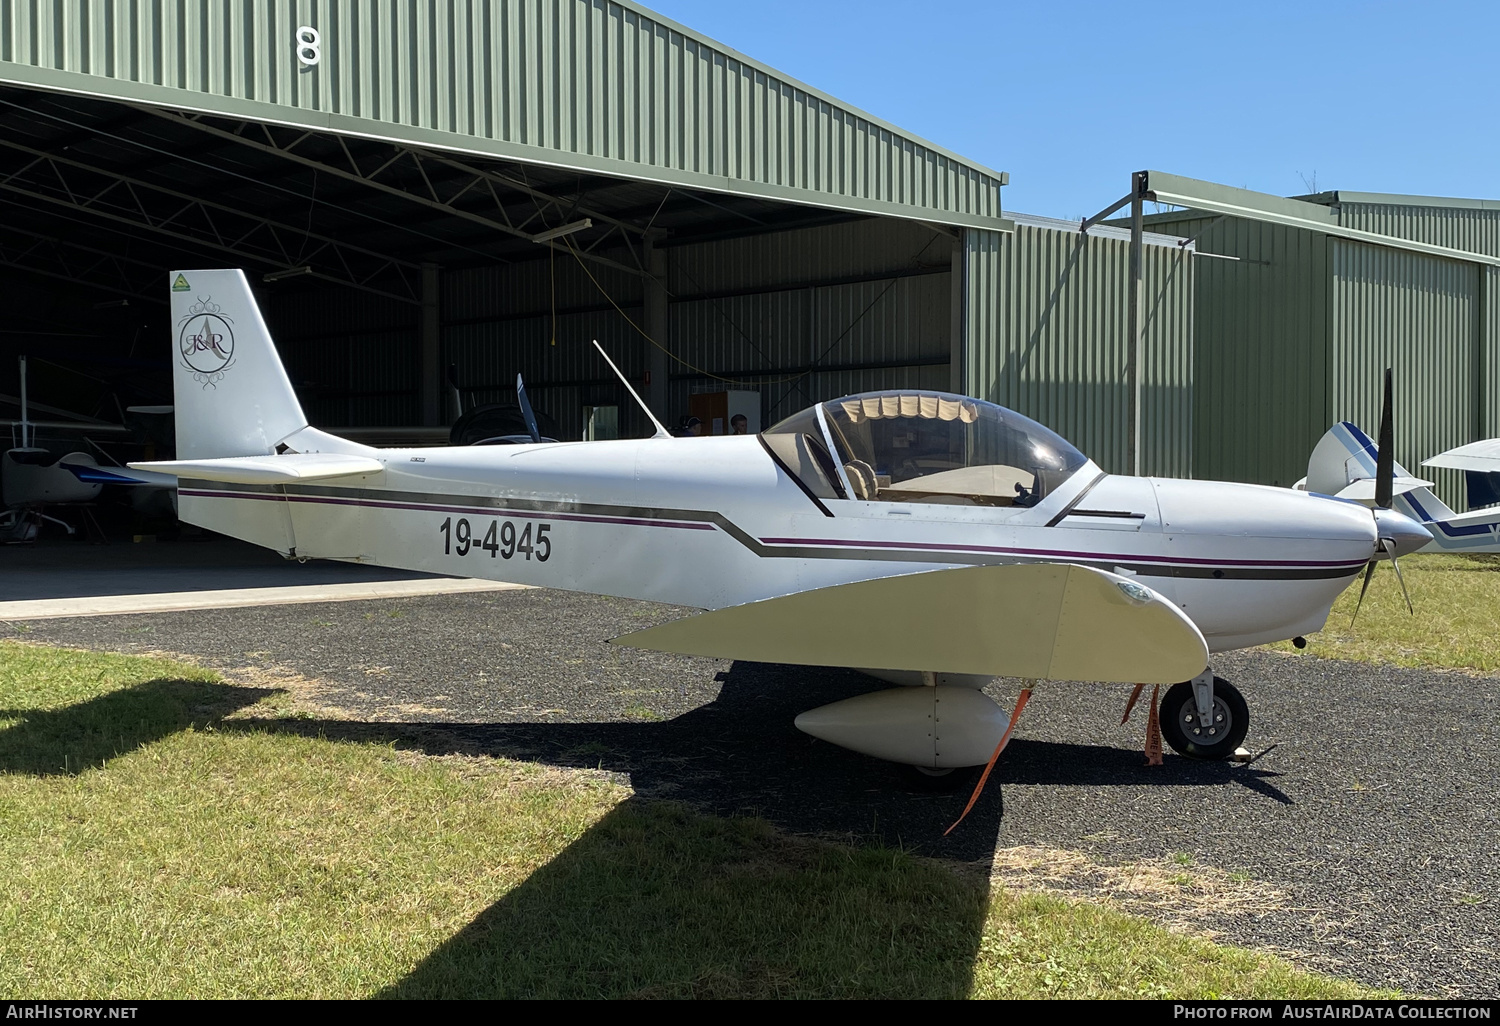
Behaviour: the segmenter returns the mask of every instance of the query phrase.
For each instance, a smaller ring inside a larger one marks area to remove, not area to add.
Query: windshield
[[[769,428],[762,436],[784,463],[820,496],[844,490],[825,439],[830,440],[854,498],[883,501],[998,506],[1033,506],[1087,462],[1086,457],[1054,432],[1029,419],[997,405],[952,394],[903,390],[867,393],[822,404],[826,437],[814,407]]]

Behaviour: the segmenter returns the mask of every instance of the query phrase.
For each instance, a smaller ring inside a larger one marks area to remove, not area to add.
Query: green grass
[[[1360,587],[1358,581],[1339,598],[1323,631],[1308,637],[1308,653],[1319,656],[1413,667],[1429,667],[1492,672],[1500,668],[1500,555],[1419,554],[1400,561],[1416,615],[1409,614],[1393,569],[1386,563],[1379,564],[1357,619],[1350,625]],[[1287,642],[1272,647],[1293,652]]]
[[[994,892],[972,871],[886,849],[786,836],[759,819],[707,817],[677,805],[642,801],[607,776],[482,757],[424,755],[378,739],[373,726],[303,719],[284,693],[235,687],[202,670],[159,660],[0,644],[0,924],[0,997],[513,996],[1184,996],[1323,998],[1359,996],[1353,985],[1298,972],[1276,958],[1177,935],[1108,908],[1027,893]]]

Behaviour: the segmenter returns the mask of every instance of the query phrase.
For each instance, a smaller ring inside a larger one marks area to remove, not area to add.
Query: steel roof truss
[[[310,261],[324,252],[331,266],[314,268],[315,276],[410,302],[420,302],[420,293],[411,274],[418,265],[239,209],[204,199],[0,138],[0,147],[32,156],[22,167],[0,179],[0,188],[26,197],[68,207],[216,249],[280,268]],[[384,275],[395,290],[369,284]],[[89,175],[106,179],[100,187],[88,181]],[[374,270],[356,271],[356,266],[374,263]]]
[[[517,184],[491,172],[483,171],[446,158],[430,158],[420,150],[392,144],[395,153],[373,172],[349,171],[319,159],[292,152],[288,146],[276,138],[269,125],[261,125],[267,142],[261,142],[207,123],[204,115],[140,107],[139,109],[171,122],[191,127],[347,180],[360,183],[384,193],[485,226],[507,235],[530,240],[531,234],[493,217],[456,206],[440,198],[423,165],[424,159],[453,166],[470,174],[491,177],[499,184],[513,186]],[[426,196],[398,185],[375,179],[397,165],[403,156],[414,161],[429,192]],[[645,276],[644,270],[592,253],[580,253],[582,258],[632,274]],[[561,201],[524,185],[519,191],[534,193],[533,199],[544,197],[556,203]],[[565,252],[575,252],[559,242],[551,241],[540,244]],[[299,133],[296,141],[300,142],[311,133]],[[358,163],[350,156],[351,165],[357,168]],[[346,145],[342,152],[350,155]]]
[[[182,242],[225,252],[236,257],[276,268],[284,267],[286,262],[268,255],[235,248],[206,238],[196,237],[144,218],[134,218],[99,208],[76,204],[57,196],[34,192],[7,183],[0,188],[26,197],[83,212],[137,229],[144,228],[156,234]],[[413,296],[411,283],[401,274],[399,281],[409,289],[406,295],[369,285],[372,275],[359,280],[315,268],[310,276],[414,304],[421,301]]]
[[[0,223],[0,265],[48,277],[85,284],[98,289],[163,304],[167,301],[160,297],[160,270],[156,265],[100,250],[67,240],[51,237],[6,223]],[[30,242],[23,244],[8,239],[7,235],[27,236]]]

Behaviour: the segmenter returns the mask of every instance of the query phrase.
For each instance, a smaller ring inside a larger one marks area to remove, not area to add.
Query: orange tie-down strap
[[[1159,712],[1159,697],[1160,685],[1155,685],[1148,714],[1147,728],[1145,744],[1146,766],[1163,766],[1163,740],[1160,727]]]
[[[952,832],[964,819],[975,805],[995,764],[1008,742],[1019,718],[1031,695],[1031,688],[1023,688],[1019,694],[1017,703],[1006,729],[984,769],[973,793],[959,818],[944,832],[944,836]]]

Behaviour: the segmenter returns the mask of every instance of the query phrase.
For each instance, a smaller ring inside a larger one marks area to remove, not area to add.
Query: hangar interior
[[[762,424],[778,419],[825,395],[871,387],[951,387],[954,232],[923,224],[474,158],[461,160],[386,143],[125,106],[103,100],[9,89],[0,94],[0,235],[15,339],[43,358],[88,353],[96,369],[118,357],[121,340],[139,340],[127,358],[165,367],[167,270],[228,264],[246,266],[310,417],[324,426],[356,429],[437,427],[451,420],[450,375],[465,404],[513,401],[515,374],[522,373],[536,407],[552,416],[566,439],[584,436],[584,407],[618,407],[620,433],[640,433],[647,425],[590,344],[597,338],[633,380],[647,383],[665,418],[686,413],[689,392],[741,388],[760,391]],[[170,402],[170,379],[160,372],[141,382],[137,401]],[[591,224],[548,245],[530,237],[584,219]],[[654,363],[647,334],[672,350]],[[405,435],[447,440],[446,429]],[[649,378],[665,371],[665,389]]]

